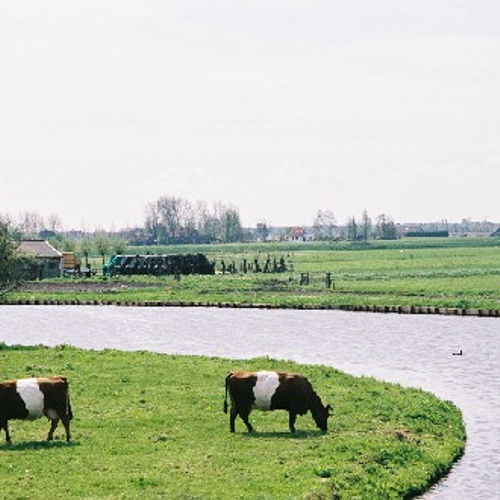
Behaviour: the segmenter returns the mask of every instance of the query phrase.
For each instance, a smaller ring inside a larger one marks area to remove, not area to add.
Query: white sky
[[[17,216],[25,209],[47,216],[58,213],[66,227],[115,228],[144,223],[145,205],[164,195],[238,206],[243,223],[250,226],[263,219],[273,225],[311,224],[318,210],[332,210],[340,223],[366,209],[373,218],[384,212],[399,222],[474,219],[500,220],[500,6],[499,0],[181,0],[0,0],[0,213]]]

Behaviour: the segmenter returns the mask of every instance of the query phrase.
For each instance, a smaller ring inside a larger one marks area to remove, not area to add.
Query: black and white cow
[[[225,391],[224,412],[227,413],[228,409],[227,397],[229,392],[231,401],[230,418],[230,431],[235,433],[235,419],[239,415],[247,427],[248,431],[252,432],[253,428],[249,421],[249,415],[252,409],[267,410],[276,410],[280,409],[289,411],[289,426],[291,433],[295,432],[295,423],[297,415],[305,415],[309,409],[316,424],[321,431],[327,431],[327,421],[332,412],[331,405],[324,406],[308,380],[300,374],[284,372],[266,371],[249,372],[245,371],[236,371],[229,374],[226,378]]]
[[[7,442],[11,442],[8,426],[8,420],[16,419],[34,420],[45,415],[52,423],[47,438],[48,442],[53,439],[53,434],[60,419],[64,426],[68,443],[71,439],[70,430],[70,421],[73,417],[69,397],[68,383],[65,377],[47,377],[45,378],[33,378],[13,380],[0,383],[0,430],[4,428]]]

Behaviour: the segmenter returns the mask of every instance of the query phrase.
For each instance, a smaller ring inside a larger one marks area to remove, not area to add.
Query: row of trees
[[[44,218],[36,212],[25,211],[16,222],[9,216],[1,216],[0,220],[10,225],[13,233],[18,239],[25,238],[41,237],[49,240],[62,251],[75,251],[80,254],[97,253],[104,256],[110,252],[117,253],[128,243],[135,245],[153,245],[220,242],[224,243],[250,241],[255,238],[261,241],[276,237],[272,227],[265,222],[258,222],[254,231],[243,229],[238,209],[231,205],[216,203],[210,206],[201,200],[195,203],[180,197],[164,196],[147,205],[144,226],[122,230],[112,235],[101,229],[91,234],[85,231],[63,231],[63,225],[57,214]],[[332,210],[318,210],[312,226],[313,239],[327,241],[345,239],[353,241],[366,241],[371,238],[394,239],[398,237],[396,226],[392,218],[383,214],[376,217],[374,224],[365,209],[360,220],[351,216],[344,225],[338,223]],[[280,232],[281,238],[286,238],[286,233]]]
[[[149,244],[201,243],[224,242],[222,243],[237,242],[242,240],[243,232],[238,209],[230,205],[225,205],[221,203],[216,203],[209,207],[207,203],[202,201],[195,203],[180,197],[164,196],[154,202],[147,204],[146,211],[145,229]]]
[[[313,231],[315,240],[324,240],[347,239],[351,241],[362,241],[366,242],[372,238],[389,240],[398,238],[398,233],[396,225],[391,217],[383,214],[377,216],[374,223],[365,209],[359,221],[355,216],[350,217],[344,226],[338,226],[334,213],[330,210],[319,210],[313,222]]]
[[[77,240],[79,246],[97,246],[97,253],[104,255],[102,248],[106,246],[110,248],[123,246],[124,242],[133,245],[154,245],[219,242],[224,243],[258,240],[262,241],[286,239],[291,229],[272,227],[268,222],[258,222],[254,229],[243,229],[240,218],[239,211],[236,207],[217,202],[210,205],[203,201],[192,202],[184,198],[172,196],[162,196],[155,201],[148,203],[145,208],[145,217],[143,226],[123,229],[112,233],[103,230],[94,232],[91,236],[83,227],[80,231],[64,231],[62,222],[58,215],[53,214],[45,218],[33,211],[25,211],[15,220],[7,215],[0,215],[0,219],[9,224],[18,237],[28,238],[39,237],[56,242],[60,250],[73,251]],[[395,223],[391,217],[383,213],[372,219],[365,209],[360,218],[352,216],[342,223],[338,222],[332,209],[318,210],[311,227],[306,229],[308,236],[317,240],[330,241],[342,239],[352,241],[367,241],[371,239],[395,239],[404,235],[409,231],[449,231],[450,233],[466,235],[470,233],[492,231],[496,228],[495,224],[485,221],[479,223],[464,219],[459,223],[449,223],[445,221],[438,223],[411,224],[407,227]],[[113,241],[108,241],[112,234]]]
[[[45,233],[52,234],[57,234],[63,232],[63,225],[62,221],[58,215],[52,214],[47,217],[45,217],[35,211],[30,211],[28,210],[23,212],[16,218],[9,214],[0,214],[0,222],[5,225],[8,225],[14,237],[21,235],[25,237],[37,237],[41,234]]]

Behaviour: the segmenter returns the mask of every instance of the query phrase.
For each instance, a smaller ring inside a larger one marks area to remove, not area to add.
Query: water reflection
[[[8,343],[57,345],[63,342],[84,348],[115,348],[125,350],[148,350],[167,353],[211,355],[232,358],[246,358],[264,355],[306,363],[328,364],[355,375],[368,375],[409,386],[420,387],[457,404],[464,413],[468,435],[466,454],[449,477],[426,494],[424,498],[454,500],[464,498],[499,499],[500,467],[500,320],[493,318],[390,315],[328,311],[249,310],[197,308],[145,308],[46,306],[1,306],[0,311],[0,341]],[[453,356],[460,350],[464,351],[462,356]]]

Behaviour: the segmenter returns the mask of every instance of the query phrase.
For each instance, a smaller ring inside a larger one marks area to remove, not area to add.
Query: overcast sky
[[[332,210],[340,223],[366,209],[373,218],[384,212],[399,222],[474,219],[500,221],[500,2],[496,0],[262,0],[139,0],[0,0],[0,213],[16,216],[26,210],[59,215],[66,227],[117,228],[144,223],[145,205],[164,195],[236,205],[246,226],[264,220],[273,225],[311,224],[318,210]]]

